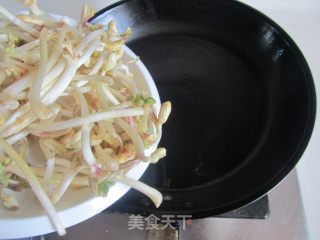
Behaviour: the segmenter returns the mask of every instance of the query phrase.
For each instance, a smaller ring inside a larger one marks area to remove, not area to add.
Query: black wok
[[[134,0],[120,2],[99,12],[94,21],[106,23],[113,17],[123,32],[128,25],[132,27],[133,35],[128,44],[148,68],[158,87],[162,101],[171,100],[173,105],[172,115],[164,129],[163,137],[160,144],[167,148],[168,156],[156,165],[149,168],[145,176],[152,170],[154,177],[147,182],[160,190],[166,198],[158,211],[151,205],[144,205],[144,211],[159,213],[191,214],[195,217],[203,217],[226,212],[244,205],[264,195],[284,178],[292,169],[303,154],[311,135],[315,119],[316,99],[312,77],[305,59],[293,41],[276,23],[257,11],[239,2],[222,0]]]

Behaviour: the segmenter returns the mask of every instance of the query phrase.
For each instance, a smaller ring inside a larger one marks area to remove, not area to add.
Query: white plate
[[[29,189],[16,194],[19,205],[18,211],[11,211],[4,209],[0,204],[0,239],[7,239],[27,237],[45,234],[55,231],[53,226],[35,197]],[[85,188],[80,190],[69,190],[58,203],[56,207],[58,214],[66,228],[81,222],[99,213],[111,205],[124,195],[130,188],[120,183],[115,183],[110,189],[107,198],[98,198],[94,196],[89,188]],[[160,105],[160,100],[158,92],[154,82],[149,72],[140,60],[130,64],[130,69],[134,75],[139,89],[149,92],[152,97],[156,100],[156,110],[159,111]],[[133,179],[139,179],[142,175],[148,166],[148,163],[141,163],[126,174]],[[129,61],[137,57],[127,46],[124,49],[123,63]],[[156,143],[145,152],[147,156],[156,148],[158,143]]]

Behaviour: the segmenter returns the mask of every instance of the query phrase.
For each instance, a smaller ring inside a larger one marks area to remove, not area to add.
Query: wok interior
[[[236,52],[230,47],[211,40],[203,36],[194,36],[186,34],[169,34],[165,36],[151,37],[132,45],[138,53],[143,48],[146,54],[141,55],[142,60],[146,61],[159,89],[162,100],[171,99],[173,107],[173,113],[164,129],[163,138],[161,144],[168,147],[168,156],[154,168],[161,170],[155,186],[169,188],[182,188],[202,184],[220,177],[238,167],[242,162],[246,160],[259,141],[265,127],[267,99],[263,76],[255,64],[241,52]]]
[[[153,169],[157,172],[154,186],[166,188],[184,188],[219,180],[253,163],[255,170],[246,177],[254,179],[254,175],[262,170],[266,174],[279,171],[291,161],[306,133],[313,126],[307,125],[310,118],[312,103],[310,83],[306,79],[308,74],[302,67],[303,63],[292,47],[283,37],[274,26],[255,15],[246,15],[237,9],[225,13],[217,0],[214,4],[207,4],[202,9],[198,4],[192,5],[193,1],[189,1],[184,5],[179,1],[154,1],[155,21],[150,20],[142,24],[137,19],[133,28],[137,33],[130,45],[148,67],[156,82],[162,100],[171,100],[173,104],[173,113],[165,129],[161,144],[168,148],[168,157]]]

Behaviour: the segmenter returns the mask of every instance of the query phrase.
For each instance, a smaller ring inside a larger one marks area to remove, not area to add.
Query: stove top
[[[235,218],[254,219],[265,219],[269,216],[270,212],[269,198],[268,198],[267,194],[259,199],[247,205],[229,212],[219,215],[213,216],[216,217],[226,218],[230,218],[237,219]]]
[[[139,219],[146,223],[146,219],[151,216],[128,213],[119,213],[107,211],[97,215],[88,220],[67,229],[68,233],[65,237],[60,237],[55,233],[31,239],[62,240],[90,239],[91,240],[122,239],[139,240],[144,239],[148,240],[163,239],[171,239],[188,240],[199,239],[204,240],[221,239],[226,240],[243,239],[250,240],[257,239],[262,240],[279,239],[283,240],[302,239],[300,240],[309,239],[307,231],[297,175],[294,170],[276,187],[268,193],[268,195],[249,205],[225,214],[196,220],[190,220],[186,219],[184,227],[182,221],[177,221],[172,223],[174,229],[167,227],[164,230],[148,229],[146,225],[141,229],[135,228],[131,229],[133,219]]]
[[[181,220],[176,217],[180,215],[165,215],[168,216],[175,217],[168,226],[168,222],[163,220],[164,215],[157,217],[148,211],[149,202],[144,195],[138,193],[134,190],[130,190],[122,199],[103,212],[105,214],[122,214],[129,215],[128,226],[130,230],[130,223],[131,219],[137,219],[138,215],[140,219],[148,220],[144,226],[147,231],[147,240],[160,240],[164,239],[177,240],[182,239],[181,234],[185,231],[187,227],[186,225],[191,223],[193,221],[184,216]],[[212,216],[212,218],[237,219],[265,219],[269,216],[270,212],[269,197],[266,195],[245,206],[223,214]],[[157,221],[153,223],[153,227],[150,227],[150,217]],[[131,217],[135,215],[135,218]]]

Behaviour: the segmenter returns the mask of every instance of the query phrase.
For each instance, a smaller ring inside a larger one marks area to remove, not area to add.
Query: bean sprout
[[[135,58],[124,64],[122,58],[125,41],[131,33],[130,27],[125,33],[119,33],[116,24],[112,21],[106,26],[94,26],[87,22],[93,15],[92,9],[85,5],[81,14],[81,20],[78,24],[66,17],[58,19],[52,17],[38,7],[36,0],[18,0],[29,9],[29,14],[16,16],[0,6],[0,48],[0,175],[0,200],[7,209],[13,211],[19,207],[19,202],[12,196],[6,194],[5,189],[10,187],[21,188],[30,186],[59,234],[64,236],[65,230],[54,207],[69,188],[90,187],[97,197],[106,197],[110,186],[117,182],[127,185],[147,195],[158,208],[163,198],[161,193],[143,183],[127,177],[126,173],[142,161],[155,163],[166,155],[166,148],[158,148],[149,156],[145,155],[145,150],[159,141],[162,133],[162,126],[167,120],[171,110],[170,102],[162,103],[159,116],[155,116],[154,101],[147,92],[139,89],[134,75],[129,69]],[[33,144],[38,144],[45,158],[43,164],[37,165],[27,160]]]

